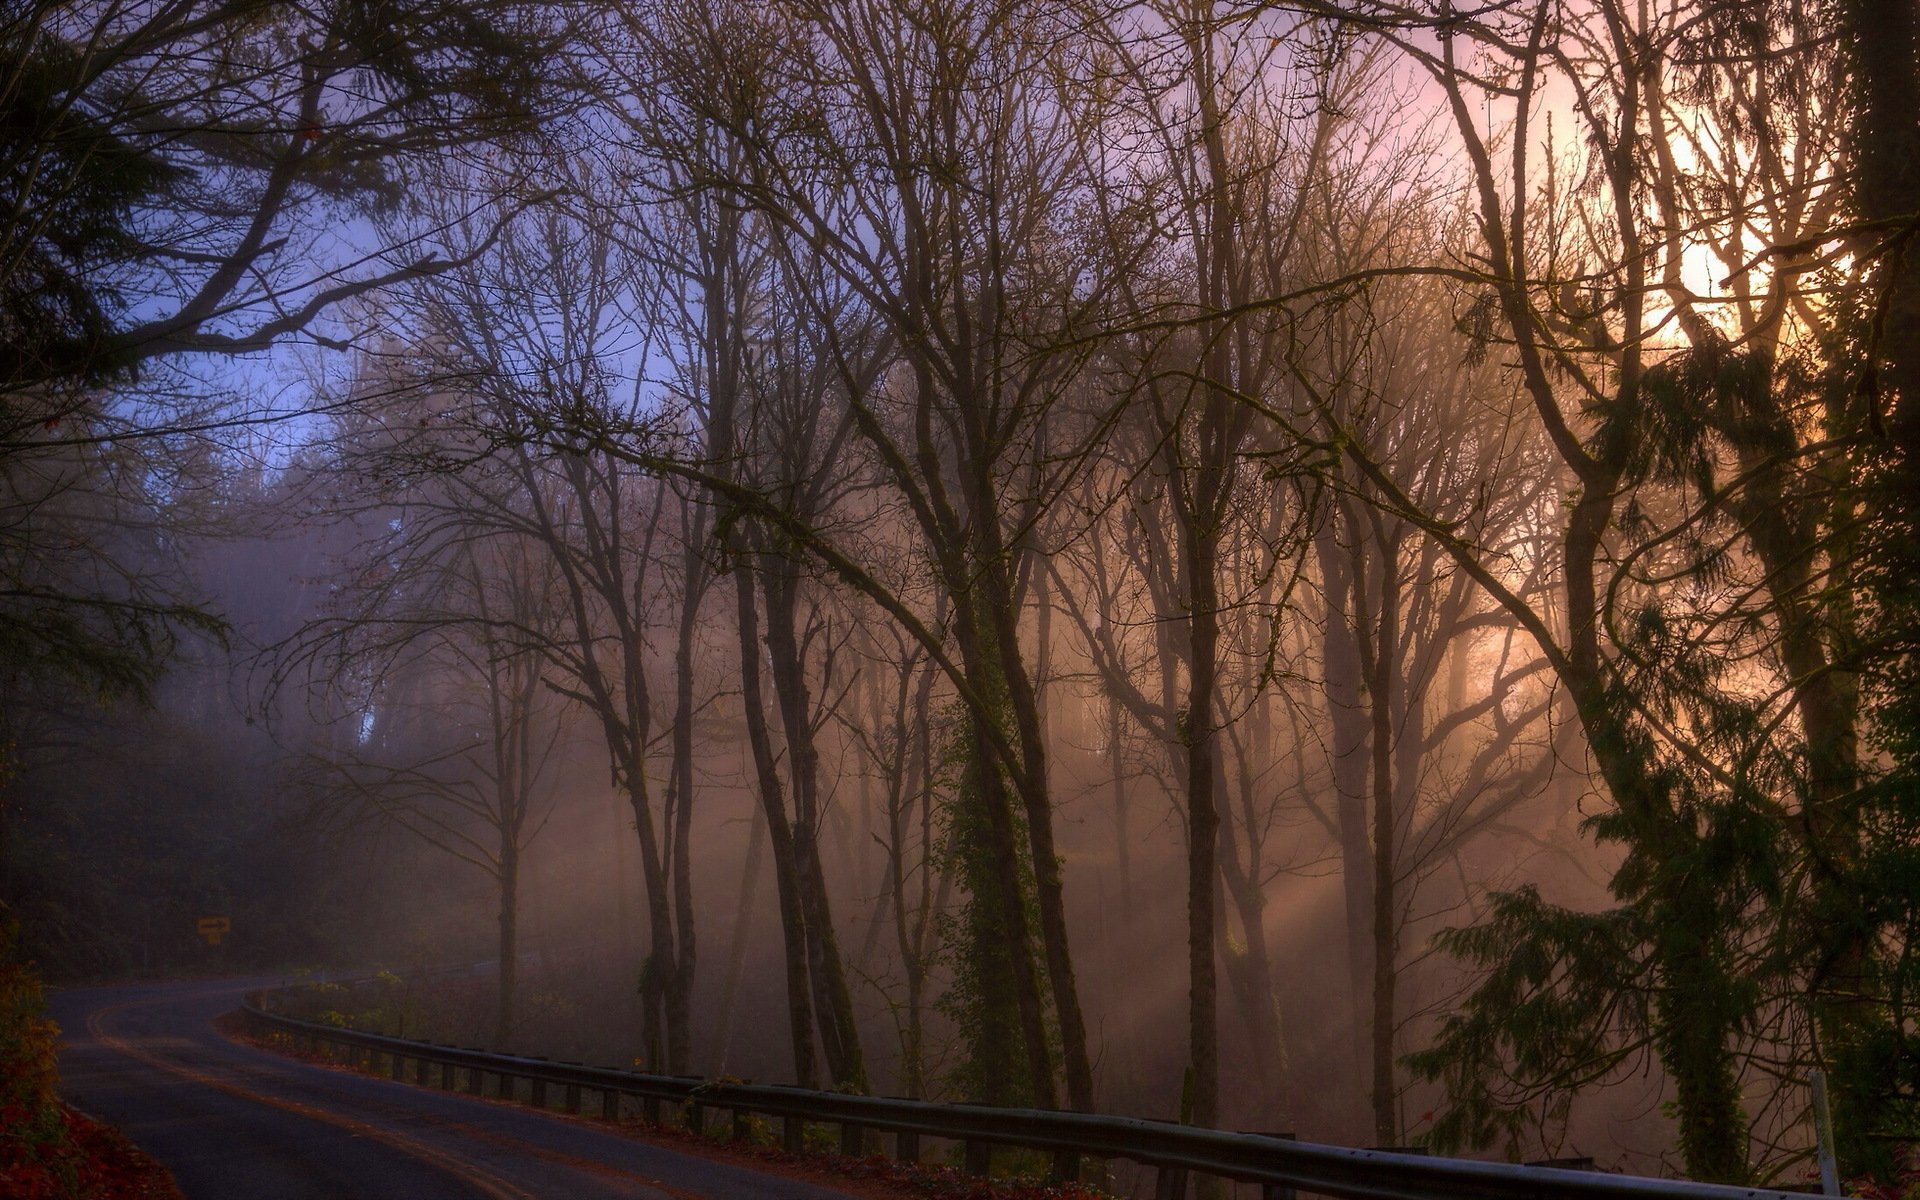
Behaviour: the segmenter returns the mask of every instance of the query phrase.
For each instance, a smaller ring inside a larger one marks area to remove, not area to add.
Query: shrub
[[[67,1118],[58,1097],[55,1048],[59,1029],[48,1017],[40,981],[31,964],[18,957],[18,926],[11,918],[0,913],[0,1194],[64,1196],[77,1189]]]

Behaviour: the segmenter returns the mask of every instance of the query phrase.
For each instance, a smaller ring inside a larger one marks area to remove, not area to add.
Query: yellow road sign
[[[231,920],[225,916],[206,916],[199,919],[196,924],[196,932],[205,938],[209,946],[218,946],[222,936],[231,931]]]

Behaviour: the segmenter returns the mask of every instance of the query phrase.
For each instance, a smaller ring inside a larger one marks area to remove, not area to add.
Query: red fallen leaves
[[[22,1106],[0,1107],[0,1195],[13,1200],[183,1200],[169,1173],[115,1130],[63,1105],[57,1130],[41,1130]],[[53,1134],[45,1140],[37,1135]]]
[[[41,984],[33,968],[17,954],[17,926],[0,907],[0,1196],[8,1200],[182,1200],[169,1174],[118,1133],[63,1104],[59,1099],[56,1054],[57,1026],[48,1018]]]
[[[875,1185],[876,1194],[909,1195],[930,1200],[1111,1200],[1109,1194],[1081,1184],[1055,1184],[1015,1179],[989,1179],[968,1175],[955,1167],[897,1160],[883,1154],[850,1157],[834,1154],[791,1154],[777,1147],[745,1145],[733,1142],[712,1142],[707,1138],[671,1127],[643,1126],[643,1132],[652,1139],[691,1145],[721,1145],[768,1163],[803,1166],[843,1179]]]
[[[309,1051],[298,1044],[292,1035],[278,1032],[257,1036],[246,1030],[237,1013],[228,1013],[215,1019],[214,1027],[230,1040],[271,1052],[279,1056],[316,1065],[350,1069],[328,1054],[318,1051]]]
[[[896,1161],[881,1154],[858,1159],[836,1159],[840,1173],[856,1178],[874,1178],[908,1188],[932,1200],[1108,1200],[1106,1194],[1079,1184],[1053,1184],[1015,1180],[989,1180],[967,1175],[955,1168]]]

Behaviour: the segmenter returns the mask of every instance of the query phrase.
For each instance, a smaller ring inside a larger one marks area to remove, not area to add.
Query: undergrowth
[[[63,1104],[58,1093],[56,1057],[57,1025],[48,1017],[40,979],[31,965],[17,957],[17,925],[0,914],[0,1195],[10,1200],[180,1200],[169,1175],[114,1130]]]

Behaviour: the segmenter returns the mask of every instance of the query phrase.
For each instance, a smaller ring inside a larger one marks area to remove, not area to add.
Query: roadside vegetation
[[[48,1017],[40,980],[32,965],[19,957],[17,925],[0,915],[0,1195],[10,1200],[181,1200],[168,1172],[111,1128],[63,1103],[58,1092],[57,1048],[58,1028]]]
[[[659,1123],[629,1113],[612,1125],[625,1133],[694,1153],[727,1157],[772,1171],[845,1184],[859,1197],[881,1200],[1109,1200],[1109,1193],[1088,1184],[1045,1183],[1049,1160],[1044,1155],[1003,1147],[995,1153],[992,1173],[985,1177],[967,1175],[958,1165],[960,1148],[956,1144],[948,1162],[904,1161],[883,1154],[845,1155],[830,1125],[810,1122],[801,1153],[782,1149],[779,1124],[757,1114],[738,1126],[731,1122],[708,1123],[706,1130],[690,1129],[683,1114],[664,1109]],[[304,1020],[425,1041],[443,1041],[432,1033],[401,1034],[395,1031],[410,1024],[424,1029],[443,1028],[429,1015],[438,1001],[473,990],[456,981],[449,988],[444,980],[415,989],[384,973],[356,987],[320,982],[298,983],[275,994],[274,1011]],[[294,1036],[277,1032],[263,1037],[245,1033],[237,1020],[226,1026],[228,1035],[287,1056],[339,1069],[379,1074],[382,1062],[338,1058],[323,1050],[308,1049]],[[473,1006],[456,1001],[457,1010]],[[596,1117],[572,1117],[602,1123]]]

